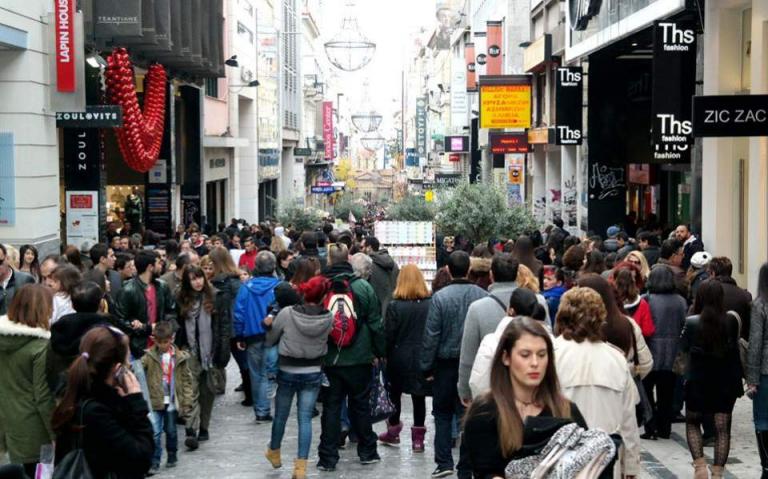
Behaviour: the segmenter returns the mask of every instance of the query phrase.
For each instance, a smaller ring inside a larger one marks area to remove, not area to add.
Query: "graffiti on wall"
[[[577,184],[575,176],[571,176],[571,178],[564,181],[564,187],[562,195],[562,200],[564,207],[563,220],[566,227],[577,227]]]
[[[624,176],[624,167],[612,167],[595,163],[592,165],[591,174],[589,179],[590,199],[596,199],[600,200],[620,196],[626,187]]]

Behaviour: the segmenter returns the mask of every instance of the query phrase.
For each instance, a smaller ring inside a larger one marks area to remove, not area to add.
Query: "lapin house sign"
[[[692,27],[673,21],[659,21],[654,24],[654,43],[652,97],[652,162],[661,163],[686,163],[690,161],[691,147],[693,142],[691,114],[693,97],[695,93],[696,47],[696,32]]]
[[[75,55],[75,35],[74,31],[75,13],[74,0],[56,0],[55,11],[55,44],[56,84],[58,92],[69,93],[75,92],[76,88]]]

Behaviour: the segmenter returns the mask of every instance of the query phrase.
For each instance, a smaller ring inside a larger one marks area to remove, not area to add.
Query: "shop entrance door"
[[[210,226],[212,231],[216,231],[218,223],[227,223],[226,218],[226,208],[227,200],[226,196],[227,186],[227,180],[225,179],[206,183],[206,223]]]

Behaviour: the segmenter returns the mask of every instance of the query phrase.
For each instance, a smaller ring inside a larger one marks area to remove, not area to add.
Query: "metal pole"
[[[405,149],[405,127],[404,129],[405,121],[405,74],[404,70],[401,70],[401,152],[400,150],[401,156],[399,163],[400,169],[404,169]]]

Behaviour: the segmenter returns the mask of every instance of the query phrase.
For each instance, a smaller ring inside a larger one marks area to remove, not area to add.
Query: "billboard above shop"
[[[531,77],[527,75],[500,75],[498,76],[481,76],[479,84],[480,110],[480,128],[496,129],[513,128],[529,128],[531,124]]]

